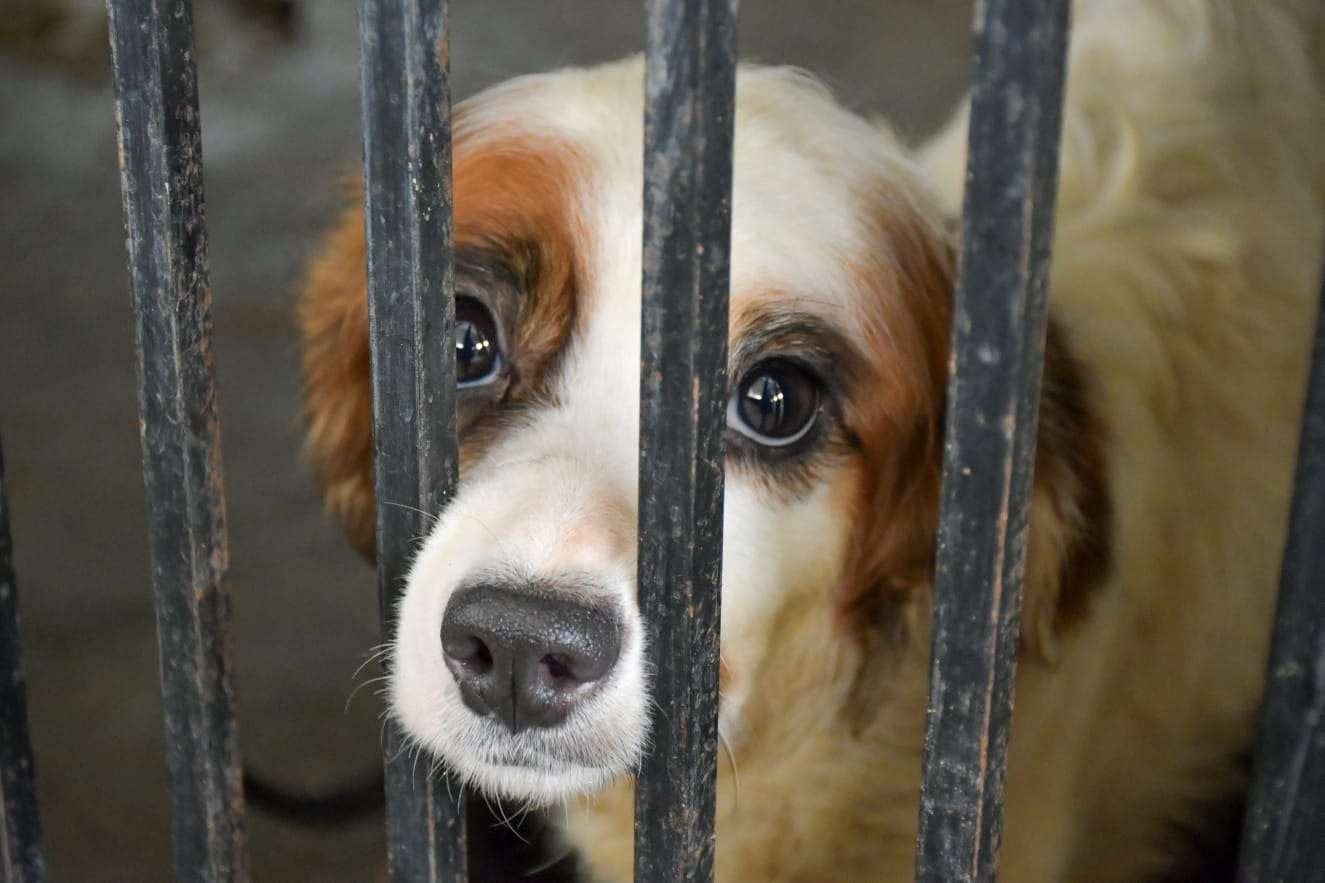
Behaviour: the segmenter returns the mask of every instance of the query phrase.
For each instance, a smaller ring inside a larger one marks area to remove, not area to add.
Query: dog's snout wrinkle
[[[621,620],[611,608],[501,584],[477,584],[459,591],[448,604],[440,631],[446,665],[458,684],[465,704],[477,714],[497,719],[515,733],[525,729],[556,726],[606,678],[616,664],[621,644]]]

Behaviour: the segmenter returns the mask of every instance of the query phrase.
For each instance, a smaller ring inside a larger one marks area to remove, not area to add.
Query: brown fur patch
[[[504,257],[525,287],[526,296],[514,344],[512,393],[518,395],[540,387],[574,325],[577,310],[576,293],[581,287],[588,267],[583,255],[586,235],[574,211],[581,162],[572,149],[540,143],[536,146],[504,140],[467,149],[462,141],[456,145],[454,170],[455,240],[457,248],[471,246],[493,251]]]
[[[943,427],[955,263],[953,249],[941,231],[927,226],[904,200],[881,200],[894,211],[871,213],[882,247],[856,268],[867,364],[847,410],[847,424],[859,442],[859,454],[839,480],[835,495],[848,523],[858,525],[850,545],[840,605],[854,631],[876,644],[878,628],[894,630],[897,592],[932,586],[934,545],[938,521]],[[1023,616],[1023,646],[1052,659],[1054,637],[1062,626],[1085,613],[1091,589],[1106,575],[1110,561],[1111,515],[1103,457],[1104,431],[1090,404],[1091,392],[1061,328],[1051,319],[1047,335]]]
[[[345,213],[308,271],[297,313],[303,334],[303,364],[308,447],[315,464],[328,508],[343,522],[351,544],[370,557],[374,545],[373,468],[370,361],[366,277],[366,246],[362,209],[357,207]]]
[[[867,215],[877,247],[856,264],[858,319],[864,338],[865,363],[846,409],[846,421],[858,444],[858,457],[841,481],[839,498],[857,526],[849,547],[840,604],[854,625],[871,627],[896,606],[887,594],[927,586],[932,576],[933,540],[937,522],[943,410],[955,260],[953,249],[941,231],[928,226],[911,206],[894,196],[880,196]]]
[[[516,401],[536,396],[572,328],[576,312],[577,278],[584,272],[583,235],[573,210],[580,163],[572,150],[543,142],[534,145],[509,138],[457,140],[454,153],[455,240],[457,247],[473,246],[498,253],[526,287],[511,356],[512,376],[506,399]],[[361,206],[345,214],[310,267],[300,300],[308,443],[329,509],[344,523],[350,541],[370,558],[374,547],[373,464],[365,241]],[[491,434],[480,430],[462,440],[461,468],[472,462]]]
[[[1027,555],[1027,590],[1023,603],[1022,630],[1025,645],[1049,660],[1055,656],[1054,639],[1063,629],[1087,614],[1093,588],[1105,579],[1111,566],[1113,541],[1113,509],[1108,487],[1105,457],[1106,429],[1091,404],[1095,393],[1069,345],[1064,328],[1051,317],[1047,327],[1030,532]]]

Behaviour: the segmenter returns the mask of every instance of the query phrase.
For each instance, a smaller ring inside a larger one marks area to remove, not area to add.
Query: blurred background
[[[55,881],[150,881],[171,879],[168,806],[138,438],[133,346],[104,7],[98,0],[0,0],[0,427],[9,479],[30,706],[47,855]],[[374,572],[346,547],[322,508],[301,451],[301,412],[293,295],[302,267],[346,198],[340,181],[358,168],[358,24],[351,0],[198,0],[196,23],[223,449],[231,543],[234,640],[242,749],[250,767],[286,786],[318,789],[370,775],[377,763],[380,702],[371,683],[349,698],[377,669],[354,673],[378,641]],[[968,68],[969,0],[742,0],[739,41],[743,58],[803,66],[823,77],[850,107],[890,119],[907,139],[917,140],[940,124],[962,91]],[[642,47],[643,3],[633,0],[451,0],[452,72],[457,100],[512,75],[620,57]],[[381,814],[342,827],[310,830],[253,812],[247,821],[255,880],[373,881],[384,869]]]

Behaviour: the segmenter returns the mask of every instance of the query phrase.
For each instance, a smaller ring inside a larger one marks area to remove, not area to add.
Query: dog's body
[[[1006,880],[1134,881],[1189,869],[1204,847],[1209,811],[1244,787],[1273,605],[1325,225],[1325,115],[1318,63],[1324,14],[1313,0],[1118,0],[1079,4],[1071,58],[1041,423],[1002,856]],[[720,880],[899,880],[913,867],[928,652],[928,598],[953,271],[952,230],[963,183],[964,114],[911,160],[889,134],[845,112],[800,74],[744,68],[739,78],[733,224],[732,403],[724,570],[722,730],[731,752],[720,766],[717,865]],[[647,687],[634,594],[642,131],[641,63],[635,61],[514,81],[471,100],[457,112],[455,176],[459,293],[501,359],[461,393],[462,489],[419,555],[404,603],[392,685],[393,709],[409,732],[479,788],[544,803],[569,799],[564,829],[596,878],[629,880],[633,832],[630,770],[647,734]],[[372,492],[362,225],[355,212],[314,270],[304,303],[312,445],[331,502],[361,547],[371,546]],[[614,624],[608,672],[581,676],[540,724],[517,723],[531,699],[513,679],[500,696],[472,678],[475,657],[442,642],[462,605],[497,582],[501,598],[535,597],[603,613]],[[785,443],[770,412],[739,412],[744,396],[765,376],[814,403],[802,437]]]

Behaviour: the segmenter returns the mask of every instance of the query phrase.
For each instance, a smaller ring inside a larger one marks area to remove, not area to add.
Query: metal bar
[[[0,869],[9,883],[37,883],[46,879],[47,869],[40,843],[41,832],[27,713],[26,685],[19,627],[19,616],[3,452],[0,445],[0,796],[3,800],[3,838],[0,842]]]
[[[1325,880],[1325,721],[1325,587],[1325,286],[1324,282],[1300,441],[1294,495],[1272,642],[1238,876],[1240,882]]]
[[[458,459],[456,438],[449,58],[446,0],[360,0],[362,113],[375,461],[376,539],[383,632],[388,642],[394,636],[396,608],[416,543],[454,493]],[[387,803],[388,872],[392,881],[463,881],[467,879],[466,814],[439,776],[418,775],[400,729],[390,721],[384,738]]]
[[[636,791],[635,870],[637,880],[713,880],[721,569],[731,201],[735,80],[736,0],[655,0],[647,5],[643,287],[639,484],[639,604],[647,632],[655,715],[650,749],[642,763]]]
[[[136,328],[142,442],[167,757],[172,793],[176,875],[179,880],[215,881],[247,879],[240,759],[230,672],[229,603],[223,583],[228,557],[214,375],[202,175],[201,143],[189,0],[108,0],[121,174]]]
[[[1068,0],[987,0],[979,5],[975,24],[976,68],[970,117],[969,160],[953,339],[953,372],[949,380],[936,571],[929,705],[925,736],[916,880],[948,883],[996,879],[1027,528],[1047,312],[1046,304],[1069,14]]]

